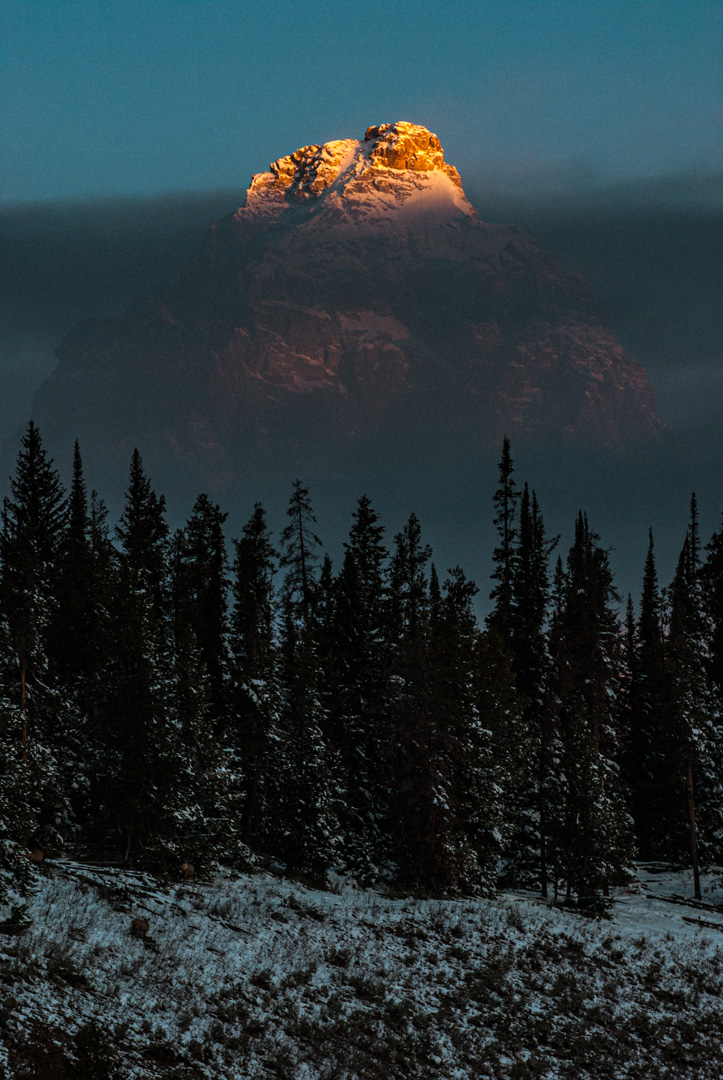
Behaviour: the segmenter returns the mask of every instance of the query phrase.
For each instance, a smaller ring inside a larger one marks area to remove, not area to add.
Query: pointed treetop
[[[26,545],[28,557],[31,546],[40,562],[52,562],[66,520],[67,512],[66,496],[58,474],[43,446],[39,430],[31,420],[21,442],[21,448],[17,459],[15,476],[11,480],[11,497],[4,500],[3,511],[3,522],[6,539],[12,535]]]

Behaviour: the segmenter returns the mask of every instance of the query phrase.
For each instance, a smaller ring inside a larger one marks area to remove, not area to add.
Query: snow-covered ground
[[[162,887],[146,875],[58,860],[41,868],[28,909],[30,925],[21,936],[0,935],[0,1027],[2,1064],[9,1078],[68,1075],[39,1069],[60,1044],[72,1054],[72,1034],[94,1017],[108,1031],[124,1075],[138,1077],[288,1078],[292,1080],[412,1077],[426,1080],[557,1078],[723,1078],[723,905],[718,874],[707,877],[703,905],[686,903],[692,892],[690,877],[653,865],[640,865],[637,883],[617,893],[610,918],[596,920],[568,912],[529,894],[508,892],[492,900],[445,901],[390,898],[341,882],[325,892],[271,876],[219,874],[212,881]],[[130,934],[131,918],[144,916],[150,924],[148,941]]]

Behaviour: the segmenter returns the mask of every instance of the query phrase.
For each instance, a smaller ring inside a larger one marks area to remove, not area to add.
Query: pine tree
[[[185,528],[175,537],[174,580],[173,584],[176,633],[183,634],[185,625],[191,628],[208,679],[209,711],[217,730],[222,727],[227,706],[226,686],[228,673],[227,631],[228,560],[223,526],[227,516],[202,493],[197,499]]]
[[[561,621],[565,603],[565,599],[567,588],[567,579],[561,556],[559,554],[556,561],[551,594],[551,619],[553,624],[559,625]]]
[[[276,603],[273,584],[278,556],[272,545],[263,506],[257,502],[251,517],[244,527],[240,539],[234,541],[235,555],[231,575],[233,603],[230,619],[230,646],[232,657],[231,726],[226,738],[236,751],[244,779],[244,797],[241,829],[243,838],[254,846],[268,846],[275,835],[273,821],[279,802],[283,764],[279,757],[279,709],[278,660],[274,630]]]
[[[291,662],[288,666],[283,701],[281,725],[285,751],[284,758],[285,782],[281,800],[282,836],[282,854],[290,870],[309,874],[323,879],[328,869],[335,864],[341,849],[341,832],[338,817],[339,805],[344,799],[339,763],[324,737],[325,719],[319,666],[308,631],[302,631],[300,639],[295,643]]]
[[[567,559],[564,596],[559,614],[552,621],[552,643],[559,706],[558,721],[562,747],[563,799],[553,831],[557,877],[564,878],[569,893],[574,892],[587,903],[595,903],[595,896],[627,878],[632,851],[632,824],[625,809],[616,762],[619,755],[619,734],[617,726],[619,683],[619,630],[613,605],[617,599],[607,553],[599,544],[599,537],[590,529],[586,516],[580,513],[576,522],[574,542]]]
[[[119,589],[117,553],[110,536],[107,507],[97,493],[92,490],[89,511],[89,529],[91,592],[92,603],[89,615],[92,636],[87,657],[86,683],[88,711],[97,724],[100,710],[100,703],[103,698],[105,674],[109,668],[114,647],[112,620],[112,606]]]
[[[170,599],[168,588],[169,529],[165,519],[165,498],[156,494],[144,472],[140,454],[136,448],[131,457],[129,485],[126,493],[124,510],[116,529],[116,536],[121,548],[120,564],[124,588],[128,589],[130,597],[142,601],[152,632],[157,632],[163,637],[167,629],[170,610]]]
[[[431,547],[421,542],[421,525],[416,515],[412,513],[402,532],[394,536],[395,548],[391,568],[391,585],[390,608],[391,630],[398,646],[404,642],[408,643],[424,637],[427,627],[429,612],[429,597],[426,567],[431,557]]]
[[[18,783],[23,791],[35,793],[32,809],[38,838],[57,846],[70,831],[69,808],[58,764],[66,739],[68,724],[67,710],[61,696],[50,686],[48,654],[48,633],[54,610],[60,548],[67,514],[65,495],[58,475],[44,449],[38,429],[31,421],[21,443],[9,497],[4,500],[0,533],[0,608],[2,612],[4,648],[0,657],[0,682],[4,687],[4,737],[10,747],[15,746],[28,775],[20,779],[11,767],[12,784]],[[13,733],[9,725],[14,718],[17,728]],[[9,749],[11,761],[15,760],[15,750]],[[42,776],[42,785],[32,779]]]
[[[347,865],[360,881],[373,881],[382,874],[389,861],[388,816],[389,781],[384,747],[388,745],[389,651],[386,635],[388,615],[388,552],[383,542],[384,528],[366,495],[359,499],[345,549],[344,559],[334,587],[335,599],[332,635],[334,667],[334,693],[330,708],[330,729],[344,769],[347,800],[343,813]]]
[[[516,692],[509,658],[494,630],[480,635],[472,605],[478,588],[455,566],[444,583],[438,617],[432,621],[429,661],[433,683],[432,694],[436,717],[438,753],[438,771],[450,794],[443,805],[449,849],[446,856],[448,880],[438,884],[474,893],[491,894],[497,885],[498,867],[504,856],[508,830],[511,789],[521,764],[516,739],[521,733],[522,704]]]
[[[119,543],[119,571],[111,618],[116,647],[108,675],[102,710],[105,739],[103,770],[97,777],[96,801],[104,807],[105,828],[99,841],[118,850],[126,862],[134,858],[159,867],[176,860],[174,817],[186,793],[181,790],[183,753],[177,695],[169,566],[169,536],[164,514],[165,500],[155,494],[144,471],[138,450],[133,452],[124,510],[115,532]]]
[[[54,597],[48,631],[48,650],[51,677],[63,701],[66,719],[62,757],[75,818],[82,827],[93,812],[90,799],[91,779],[97,772],[97,751],[96,740],[100,704],[110,650],[116,646],[109,635],[109,610],[114,587],[115,554],[107,533],[105,508],[93,491],[89,507],[80,452],[77,441],[74,448],[73,477],[68,504],[68,515],[59,546]]]
[[[79,447],[76,440],[74,448],[73,477],[68,504],[67,523],[58,546],[58,571],[55,592],[56,605],[49,633],[49,653],[61,684],[69,689],[74,689],[85,680],[87,663],[92,650],[92,559],[90,543],[90,522],[87,496]]]
[[[565,882],[568,902],[574,893],[581,907],[599,911],[601,893],[607,895],[610,884],[619,884],[626,879],[632,854],[631,825],[624,802],[617,788],[614,772],[591,735],[590,705],[581,691],[567,695],[561,705],[559,719],[563,784],[560,820],[553,824],[552,836],[556,876]]]
[[[708,626],[709,656],[708,661],[710,676],[719,693],[723,693],[723,527],[714,533],[706,548],[706,558],[700,573],[702,598]]]
[[[41,827],[41,815],[44,801],[43,788],[48,774],[52,778],[55,772],[55,765],[43,743],[36,743],[32,731],[22,743],[20,735],[23,724],[19,696],[15,691],[15,656],[6,619],[0,615],[0,763],[0,904],[5,905],[27,894],[31,884],[30,865],[27,859],[27,851],[32,842],[50,839]],[[11,673],[11,682],[7,678],[7,673]]]
[[[560,538],[548,538],[535,493],[525,483],[520,504],[517,550],[512,580],[513,607],[512,611],[510,647],[516,689],[526,700],[523,725],[524,745],[518,747],[520,758],[527,762],[529,768],[518,772],[519,785],[514,813],[515,822],[508,862],[510,875],[527,883],[538,882],[543,895],[547,896],[547,843],[548,821],[553,811],[550,801],[552,794],[553,741],[551,687],[551,666],[545,631],[545,626],[550,596],[548,573],[549,556]]]
[[[493,497],[496,514],[494,521],[500,541],[493,552],[494,569],[492,577],[497,583],[489,595],[495,606],[487,618],[487,625],[498,632],[506,646],[510,644],[513,632],[514,582],[516,556],[517,530],[515,526],[517,507],[520,496],[513,476],[514,470],[510,449],[510,440],[504,436],[501,459],[499,465],[499,486]]]
[[[723,769],[721,765],[723,750],[720,709],[716,696],[712,694],[708,674],[705,621],[701,591],[700,547],[696,504],[694,495],[691,501],[691,518],[671,589],[669,634],[666,644],[666,690],[668,730],[671,743],[672,780],[670,796],[677,801],[680,826],[687,818],[690,858],[693,871],[695,895],[700,898],[700,863],[720,859],[723,852]],[[682,835],[678,832],[678,843],[682,844]],[[676,844],[675,835],[670,842]]]
[[[316,523],[309,497],[309,489],[302,486],[300,480],[295,480],[287,514],[289,522],[281,534],[282,553],[279,566],[287,571],[284,580],[284,597],[286,605],[295,618],[306,626],[309,622],[311,611],[318,597],[318,583],[315,576],[315,571],[319,558],[318,548],[322,545],[320,539],[312,530],[312,525]]]
[[[43,447],[38,429],[31,421],[23,438],[14,477],[11,481],[11,497],[4,500],[0,538],[0,558],[1,564],[0,595],[17,661],[21,718],[22,742],[27,742],[30,729],[41,707],[39,691],[45,680],[47,661],[47,631],[56,583],[58,555],[67,512],[65,496],[59,477]]]
[[[452,751],[448,725],[440,713],[440,702],[435,696],[435,673],[440,662],[438,642],[432,643],[431,609],[427,568],[431,555],[430,547],[422,543],[419,520],[413,514],[400,534],[395,537],[395,550],[392,558],[390,602],[394,676],[391,708],[394,724],[390,757],[393,764],[391,810],[395,857],[402,881],[418,889],[442,892],[460,886],[462,871]]]
[[[244,527],[241,538],[234,541],[235,557],[232,569],[232,585],[233,607],[230,621],[232,649],[239,673],[246,682],[267,679],[275,665],[274,634],[275,600],[273,583],[278,555],[272,545],[264,508],[260,503],[256,503],[251,517]]]
[[[665,671],[661,597],[658,586],[652,529],[644,568],[640,615],[637,626],[629,613],[627,635],[627,685],[622,700],[624,708],[625,742],[622,758],[624,776],[641,853],[646,858],[663,857],[665,853],[665,822],[669,813],[667,747],[665,724]]]
[[[287,777],[280,810],[283,830],[282,849],[286,863],[293,870],[323,877],[338,855],[341,841],[337,807],[343,796],[338,762],[324,734],[328,728],[322,670],[318,654],[317,628],[313,615],[322,593],[316,573],[321,542],[311,529],[315,521],[307,490],[296,480],[288,510],[289,523],[282,533],[279,565],[286,570],[282,592],[283,607],[282,678],[280,727],[283,741],[284,767]]]
[[[488,884],[492,885],[497,878],[518,880],[520,803],[519,794],[529,780],[533,764],[527,728],[524,719],[525,700],[517,692],[511,657],[498,633],[492,628],[478,634],[475,650],[475,673],[473,682],[480,727],[480,743],[477,763],[478,781],[485,791],[476,814],[479,821],[487,821],[483,836],[484,843],[478,845],[480,860],[492,870],[492,865],[499,867],[500,875],[488,875]]]

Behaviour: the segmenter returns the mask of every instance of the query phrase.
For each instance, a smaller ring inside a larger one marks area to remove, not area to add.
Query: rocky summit
[[[212,224],[192,266],[158,298],[136,303],[119,318],[86,320],[58,346],[59,367],[36,397],[35,417],[53,448],[68,447],[77,436],[88,459],[124,462],[136,444],[163,473],[181,466],[215,493],[231,487],[239,473],[293,453],[296,466],[307,457],[328,455],[330,448],[381,444],[390,434],[407,443],[497,444],[503,433],[547,445],[586,444],[612,446],[655,437],[660,427],[647,374],[599,321],[582,281],[565,273],[534,239],[517,227],[484,223],[467,199],[457,170],[447,163],[438,138],[422,126],[401,122],[370,127],[363,137],[305,146],[253,177],[240,210]]]

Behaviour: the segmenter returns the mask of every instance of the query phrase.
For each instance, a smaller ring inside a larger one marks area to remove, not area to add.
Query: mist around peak
[[[605,322],[650,375],[662,421],[674,432],[663,455],[641,454],[616,466],[616,475],[595,463],[552,461],[553,455],[534,455],[514,445],[520,473],[535,483],[557,529],[568,529],[577,507],[585,504],[603,538],[616,549],[612,557],[624,591],[637,591],[648,523],[654,527],[662,567],[672,571],[683,533],[690,490],[698,490],[704,529],[716,529],[723,500],[720,484],[723,450],[719,419],[723,411],[723,316],[719,301],[723,285],[723,175],[700,171],[608,184],[570,164],[566,189],[558,179],[526,180],[524,190],[502,190],[508,178],[465,171],[465,193],[485,221],[519,223],[541,242],[568,271],[582,274]],[[31,414],[33,393],[56,365],[55,346],[81,318],[117,315],[138,296],[150,296],[183,271],[212,220],[234,212],[244,200],[244,185],[219,191],[168,193],[150,198],[7,206],[0,210],[0,258],[4,287],[0,303],[0,428],[8,444],[2,476],[8,477],[18,445],[18,433]],[[459,498],[448,490],[443,501],[444,521],[430,523],[439,535],[439,554],[458,549],[444,535],[466,538],[469,571],[483,581],[487,570],[466,500],[473,498],[483,513],[494,482],[494,453],[487,464],[471,462]],[[401,477],[378,478],[378,501],[388,507],[398,498],[406,512],[415,508],[429,519],[429,491],[442,485],[437,462],[425,478],[400,491]],[[178,506],[178,519],[189,509],[194,493],[189,492]],[[332,496],[329,476],[318,489],[320,497]],[[65,460],[58,454],[58,465],[69,476],[70,446]],[[282,506],[290,479],[277,484]],[[369,482],[360,475],[352,501]],[[119,500],[124,482],[116,482]]]

